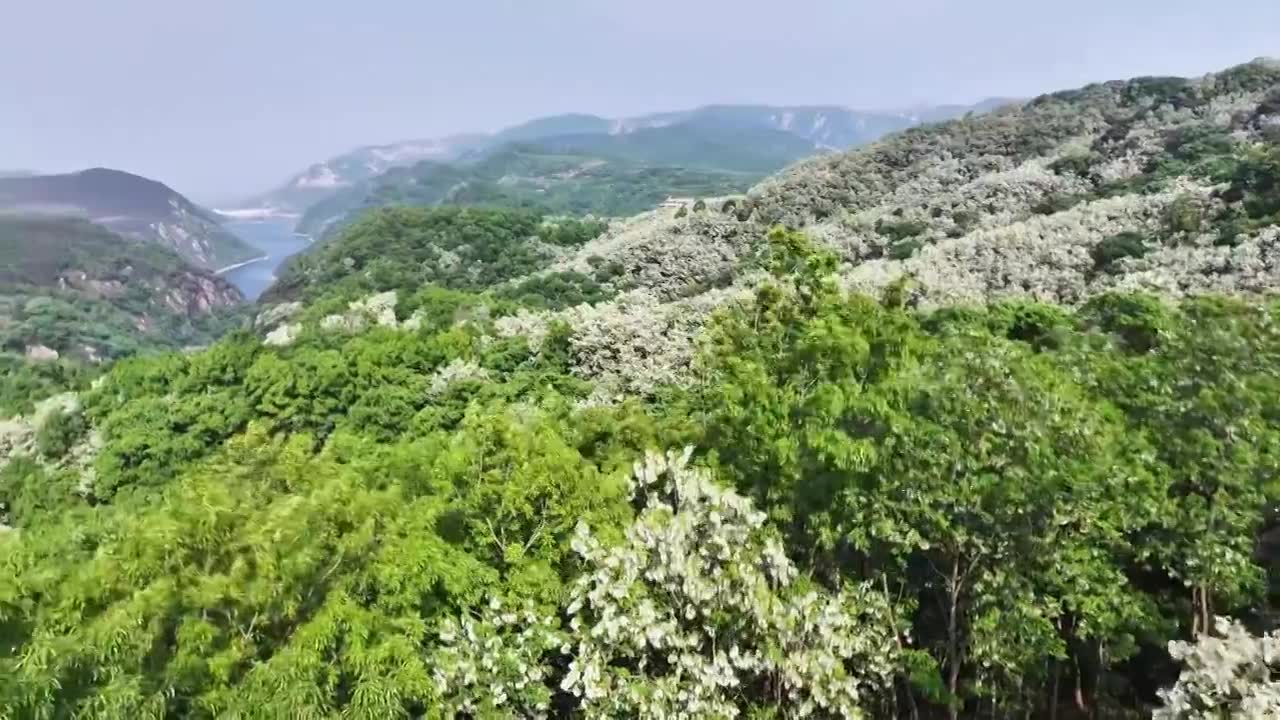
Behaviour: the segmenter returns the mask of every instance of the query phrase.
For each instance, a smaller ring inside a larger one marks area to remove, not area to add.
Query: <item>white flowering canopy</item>
[[[621,543],[606,546],[581,524],[572,543],[587,569],[570,589],[566,630],[530,608],[512,611],[495,602],[478,617],[446,622],[434,660],[437,691],[450,710],[477,717],[546,718],[556,688],[587,718],[625,717],[678,719],[737,718],[765,708],[781,718],[862,718],[864,705],[891,684],[898,648],[885,598],[861,586],[833,594],[803,581],[775,535],[749,500],[716,484],[704,471],[688,466],[690,450],[679,453],[650,453],[635,466],[630,490],[640,510]],[[555,683],[552,656],[568,658],[568,669]]]
[[[1160,692],[1164,705],[1153,714],[1154,720],[1216,720],[1223,717],[1241,720],[1266,720],[1280,717],[1280,682],[1274,679],[1280,672],[1280,633],[1274,632],[1261,637],[1253,636],[1237,622],[1226,618],[1217,618],[1216,635],[1201,635],[1195,643],[1170,642],[1170,654],[1185,665],[1177,683],[1171,688]]]
[[[780,543],[748,499],[716,485],[705,472],[688,466],[689,449],[683,453],[651,454],[636,464],[631,489],[641,509],[621,544],[607,548],[581,524],[572,545],[590,568],[572,588],[569,608],[572,663],[560,687],[578,697],[586,717],[733,718],[770,706],[782,717],[862,718],[863,699],[890,681],[896,647],[885,603],[862,587],[833,595],[802,582]]]

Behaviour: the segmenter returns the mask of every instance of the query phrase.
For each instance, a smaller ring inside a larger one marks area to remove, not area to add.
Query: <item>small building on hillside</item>
[[[690,206],[695,202],[694,198],[668,196],[668,197],[657,206],[660,208],[677,209],[677,208]]]

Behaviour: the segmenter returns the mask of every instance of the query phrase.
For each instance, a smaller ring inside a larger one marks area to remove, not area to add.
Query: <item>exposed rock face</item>
[[[222,278],[216,276],[193,273],[184,273],[171,279],[172,284],[164,291],[162,303],[173,312],[190,316],[207,314],[219,308],[232,307],[242,303],[244,298],[240,291]]]
[[[65,270],[58,279],[58,288],[63,289],[74,289],[92,298],[116,298],[122,296],[126,290],[125,284],[122,280],[108,279],[93,279],[84,270]],[[123,273],[128,275],[132,268],[127,268]]]

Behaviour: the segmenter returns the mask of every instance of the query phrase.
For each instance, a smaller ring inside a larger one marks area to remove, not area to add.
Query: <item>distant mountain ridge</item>
[[[258,253],[221,226],[222,217],[197,205],[161,182],[117,170],[95,168],[75,173],[10,177],[0,177],[0,212],[81,217],[131,238],[153,241],[174,251],[197,267],[213,269],[251,259]]]
[[[410,167],[393,169],[377,177],[337,193],[311,207],[298,222],[297,230],[318,238],[350,222],[358,212],[389,205],[435,206],[444,204],[474,206],[536,207],[549,212],[579,215],[626,216],[651,208],[669,195],[703,197],[745,191],[764,173],[726,170],[715,167],[713,163],[651,164],[641,159],[662,154],[666,133],[654,143],[629,143],[642,134],[624,136],[573,135],[543,143],[511,142],[459,163],[422,162]],[[609,145],[621,144],[632,156]]]
[[[972,106],[938,106],[909,111],[862,111],[836,106],[709,105],[689,110],[656,113],[626,118],[610,118],[589,114],[573,113],[537,118],[491,134],[472,134],[363,147],[309,167],[276,189],[245,201],[245,207],[269,209],[281,214],[300,214],[335,193],[360,185],[393,168],[411,166],[421,161],[452,162],[480,155],[510,143],[545,142],[575,137],[579,149],[585,137],[623,136],[681,126],[709,133],[773,132],[803,143],[787,153],[785,163],[757,169],[770,173],[797,159],[825,151],[843,150],[873,141],[889,133],[927,122],[957,117],[971,111],[980,112],[1007,102],[1003,100],[986,100]],[[688,165],[677,157],[663,157],[662,164]],[[737,147],[749,152],[750,148],[738,143]]]
[[[291,178],[283,186],[241,204],[248,208],[260,208],[284,215],[298,214],[337,191],[355,185],[396,167],[408,166],[424,160],[445,161],[455,159],[467,151],[482,145],[485,139],[484,135],[458,135],[437,139],[416,139],[385,145],[365,146],[323,162],[314,164]]]

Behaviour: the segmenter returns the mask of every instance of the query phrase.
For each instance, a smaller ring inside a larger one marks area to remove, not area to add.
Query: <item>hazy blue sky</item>
[[[262,191],[310,163],[362,144],[501,127],[540,114],[571,111],[618,115],[679,108],[711,102],[830,103],[870,109],[934,102],[967,102],[994,95],[1025,95],[1140,74],[1198,75],[1261,55],[1280,55],[1280,0],[1254,0],[693,0],[9,0],[0,29],[0,167],[56,171],[102,164],[156,177],[197,198],[214,200]]]

